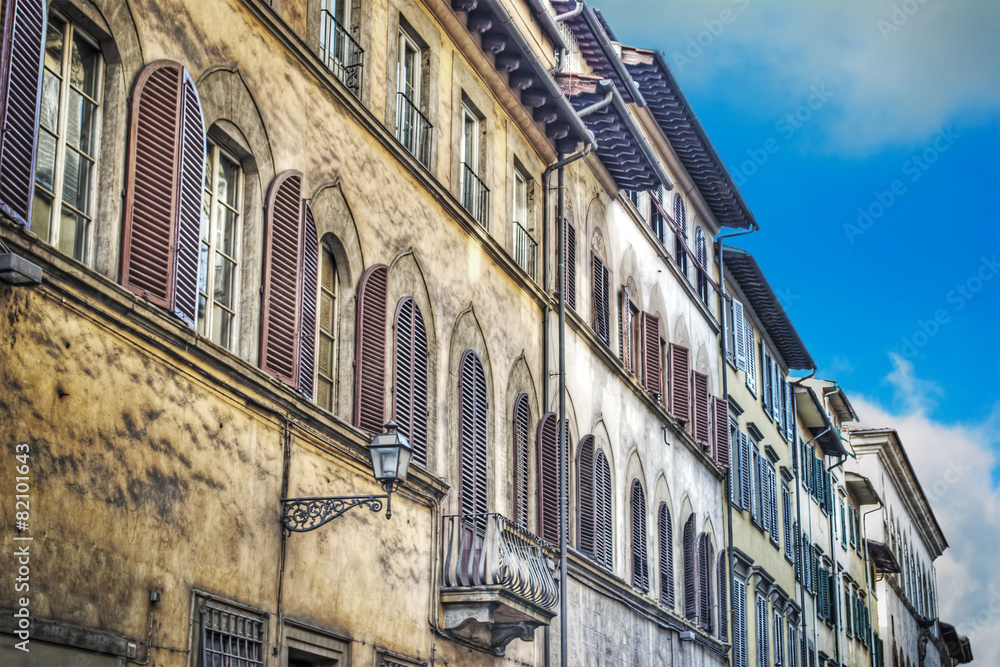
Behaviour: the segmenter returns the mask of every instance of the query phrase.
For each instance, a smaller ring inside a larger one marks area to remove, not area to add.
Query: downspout
[[[564,69],[569,49],[567,44],[564,41],[559,47],[559,56],[557,64],[549,73],[553,76],[560,74]],[[558,15],[552,19],[554,25],[557,25],[567,20],[578,16],[583,10],[583,3],[577,0],[575,8],[566,12]],[[531,0],[532,4],[541,4],[541,0]]]
[[[557,223],[557,252],[559,257],[557,283],[559,317],[558,321],[559,353],[558,361],[559,367],[559,462],[560,506],[560,662],[562,667],[567,667],[568,651],[567,635],[568,631],[567,563],[568,559],[568,464],[566,448],[567,437],[565,419],[565,262],[564,258],[565,228],[562,222],[565,215],[565,191],[564,170],[565,166],[588,155],[596,147],[596,139],[588,130],[582,149],[574,154],[562,157],[547,167],[543,174],[543,182],[545,206],[543,225],[544,279],[546,294],[548,289],[548,256],[547,252],[548,202],[547,196],[552,172],[558,170]],[[548,301],[546,300],[543,311],[543,411],[548,412]],[[599,110],[611,102],[610,93],[606,98],[576,113],[579,118]],[[547,626],[546,635],[546,664],[550,658],[550,639]]]
[[[715,237],[715,253],[719,267],[719,282],[722,292],[720,297],[721,313],[722,389],[723,397],[728,405],[728,365],[727,299],[725,289],[724,258],[722,251],[722,240],[745,235],[758,231],[759,227],[755,223],[752,229],[742,232]],[[729,606],[730,614],[730,628],[728,636],[732,645],[736,611],[735,594],[735,580],[733,564],[733,535],[732,478],[731,471],[726,477],[723,487],[727,518],[726,549],[726,555],[730,602]],[[730,649],[730,656],[735,667],[735,652]]]

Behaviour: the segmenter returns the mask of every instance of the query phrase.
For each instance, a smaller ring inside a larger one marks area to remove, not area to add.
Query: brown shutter
[[[368,269],[362,276],[359,284],[357,302],[357,322],[355,340],[355,383],[354,424],[370,433],[380,433],[384,427],[385,385],[385,358],[387,291],[388,268],[384,265],[377,265]]]
[[[150,64],[139,75],[132,93],[125,191],[121,280],[124,287],[155,304],[169,309],[174,288],[175,273],[173,263],[177,239],[179,145],[182,132],[181,124],[183,68],[173,61],[161,60]]]
[[[632,577],[632,586],[644,592],[648,591],[648,570],[646,536],[646,521],[644,496],[642,488],[638,480],[633,480],[631,492],[631,510],[632,564],[633,568]]]
[[[459,390],[459,424],[461,457],[460,512],[465,515],[476,514],[475,519],[466,522],[475,527],[480,535],[484,534],[487,526],[487,481],[488,477],[487,454],[487,398],[485,374],[479,357],[471,349],[464,352],[460,367]]]
[[[428,406],[427,390],[428,374],[428,354],[426,333],[421,312],[413,297],[406,297],[399,302],[395,316],[394,373],[394,419],[402,432],[407,436],[413,449],[413,460],[423,467],[427,466],[427,440]]]
[[[690,373],[689,350],[685,347],[670,343],[669,350],[669,384],[668,388],[669,398],[668,408],[672,415],[679,420],[685,422],[690,420]]]
[[[714,457],[717,464],[726,468],[731,467],[729,417],[728,400],[713,396],[712,401],[714,433]]]
[[[175,275],[172,311],[192,328],[196,328],[196,313],[198,294],[199,259],[206,144],[204,122],[196,86],[188,71],[183,68],[183,78],[181,108],[181,129],[179,155],[178,198]]]
[[[46,28],[45,3],[40,0],[7,0],[3,19],[3,37],[0,55],[0,211],[26,227],[30,227],[31,207],[33,196],[35,164],[35,147],[37,132],[44,38]]]
[[[588,434],[581,442],[578,455],[578,472],[577,477],[578,491],[579,533],[578,531],[579,548],[583,551],[595,553],[595,466],[594,437]]]
[[[554,412],[544,414],[538,425],[537,444],[539,459],[538,469],[539,509],[539,535],[551,544],[557,544],[559,540],[559,480],[558,421]]]
[[[603,262],[596,254],[592,254],[593,270],[593,296],[594,328],[599,339],[606,345],[610,345],[609,324],[609,272]]]
[[[611,501],[612,495],[610,469],[606,456],[602,450],[598,450],[595,459],[595,549],[597,562],[610,572],[613,568],[612,511]]]
[[[699,610],[699,625],[707,631],[711,632],[712,620],[711,616],[712,596],[711,592],[712,552],[711,544],[707,533],[703,533],[699,536],[698,583],[700,605]]]
[[[576,256],[576,232],[574,227],[566,221],[566,228],[566,303],[572,308],[576,309],[576,270],[575,266]]]
[[[719,598],[718,635],[721,641],[728,642],[728,625],[729,621],[728,606],[728,597],[727,573],[725,553],[720,553],[718,561],[718,594]]]
[[[696,442],[706,448],[711,447],[710,433],[708,375],[693,371],[692,393],[693,403],[693,434]]]
[[[290,386],[295,386],[298,376],[299,278],[301,255],[300,233],[303,204],[301,197],[301,172],[290,170],[277,175],[269,189],[265,211],[265,228],[263,270],[260,365],[263,370]]]
[[[514,456],[514,487],[515,491],[514,512],[515,521],[523,527],[527,527],[528,517],[528,460],[530,409],[527,393],[517,395],[514,406],[513,424]]]
[[[659,563],[659,575],[661,588],[660,603],[673,611],[675,603],[672,538],[672,524],[670,512],[665,502],[661,502],[658,511]]]
[[[643,383],[646,389],[654,394],[661,394],[662,363],[659,330],[659,317],[645,312],[642,315],[643,359]]]
[[[299,375],[297,388],[300,393],[311,400],[313,396],[315,373],[315,354],[319,257],[318,236],[310,204],[304,201],[301,237],[302,249],[301,257],[300,322],[298,329],[299,334]]]
[[[683,531],[684,585],[685,601],[685,618],[692,620],[697,617],[697,597],[695,587],[696,581],[695,546],[695,516],[693,513],[685,524]]]
[[[620,292],[620,345],[621,359],[626,369],[631,372],[634,372],[632,312],[631,311],[631,301],[627,287],[623,287]]]

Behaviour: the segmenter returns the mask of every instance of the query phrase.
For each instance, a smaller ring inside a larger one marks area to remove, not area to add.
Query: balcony
[[[460,166],[460,175],[461,203],[472,215],[484,229],[489,230],[489,190],[471,167],[463,161]]]
[[[514,221],[513,252],[515,261],[534,281],[536,278],[536,265],[537,243],[526,229],[519,223]]]
[[[558,598],[553,563],[545,556],[546,542],[499,514],[484,514],[450,515],[443,517],[443,570],[441,602],[444,608],[444,628],[460,638],[500,656],[513,638],[533,642],[535,628],[550,624]]]
[[[404,93],[400,92],[397,95],[397,108],[396,137],[404,146],[424,167],[429,167],[431,142],[433,127],[429,120],[423,115],[415,104]]]
[[[360,98],[360,88],[363,70],[364,52],[358,43],[334,17],[328,10],[322,9],[321,16],[320,55],[324,64],[355,96]]]

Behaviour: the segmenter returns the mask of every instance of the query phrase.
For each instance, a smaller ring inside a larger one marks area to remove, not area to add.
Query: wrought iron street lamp
[[[390,421],[385,426],[385,433],[375,435],[369,446],[374,477],[387,493],[380,495],[289,498],[282,498],[283,510],[282,523],[286,532],[309,532],[337,518],[354,507],[365,506],[373,512],[380,512],[385,501],[387,519],[391,519],[391,495],[406,479],[413,449],[405,435],[398,432],[397,423]]]

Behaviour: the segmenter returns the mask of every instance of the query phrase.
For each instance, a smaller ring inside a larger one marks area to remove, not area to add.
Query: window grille
[[[264,625],[261,619],[225,610],[205,603],[201,608],[201,660],[200,667],[263,667],[264,663],[263,643],[264,639]]]

